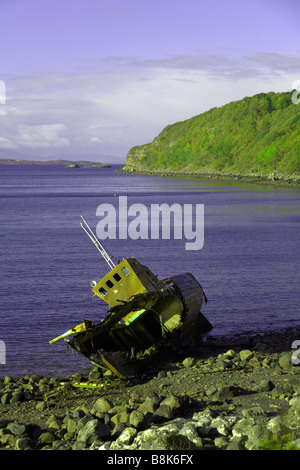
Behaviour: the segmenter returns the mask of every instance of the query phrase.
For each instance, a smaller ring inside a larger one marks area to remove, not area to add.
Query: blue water
[[[198,251],[185,251],[185,240],[130,240],[107,240],[102,243],[117,258],[134,256],[161,278],[187,271],[193,273],[203,287],[209,301],[201,310],[214,326],[211,336],[249,332],[262,332],[300,325],[300,289],[299,285],[300,247],[299,235],[300,221],[300,192],[295,190],[276,190],[272,187],[211,180],[130,175],[115,172],[115,168],[101,169],[67,169],[62,166],[42,165],[0,165],[1,244],[0,303],[0,377],[30,374],[61,375],[70,374],[91,366],[87,361],[74,353],[67,353],[64,340],[50,346],[48,341],[86,319],[99,322],[107,312],[106,305],[91,295],[90,280],[98,280],[109,270],[107,265],[80,226],[80,214],[84,216],[94,231],[100,219],[95,215],[99,204],[109,203],[118,208],[119,195],[128,196],[128,205],[142,202],[148,209],[154,203],[204,204],[205,211],[204,247]]]

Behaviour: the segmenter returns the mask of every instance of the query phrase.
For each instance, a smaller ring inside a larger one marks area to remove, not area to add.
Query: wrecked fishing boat
[[[111,269],[99,282],[91,281],[93,296],[98,297],[109,305],[108,315],[100,323],[96,324],[87,320],[50,341],[50,345],[61,339],[65,340],[69,346],[82,355],[95,365],[100,367],[109,369],[120,378],[140,373],[154,360],[165,355],[168,349],[175,348],[187,341],[195,334],[200,335],[210,330],[212,326],[200,311],[203,301],[208,302],[201,286],[191,273],[186,273],[159,280],[148,267],[141,264],[134,258],[127,258],[120,262],[115,263],[112,257],[105,249],[84,219],[82,218],[81,226],[97,248]],[[68,337],[74,335],[72,339]]]

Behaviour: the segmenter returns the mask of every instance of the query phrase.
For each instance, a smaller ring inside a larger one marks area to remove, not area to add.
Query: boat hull
[[[162,355],[165,356],[167,351],[187,342],[194,335],[200,335],[210,330],[212,326],[200,311],[203,303],[206,298],[201,286],[191,273],[185,273],[160,281],[158,292],[146,292],[135,296],[127,301],[110,309],[109,314],[99,325],[93,325],[84,332],[79,333],[67,342],[73,349],[85,357],[95,365],[109,369],[120,378],[138,374],[145,371],[145,368]],[[126,324],[122,323],[122,318],[127,317],[130,312],[137,312],[136,319]]]

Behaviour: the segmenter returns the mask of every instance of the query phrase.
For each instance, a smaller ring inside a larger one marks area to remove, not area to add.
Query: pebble
[[[93,406],[94,411],[101,413],[105,413],[109,411],[109,410],[113,408],[113,405],[111,401],[107,399],[102,397],[103,398],[99,398],[94,404],[94,408]]]
[[[0,380],[0,388],[1,406],[7,407],[12,403],[15,419],[0,422],[0,448],[20,450],[34,449],[77,450],[85,449],[128,450],[174,450],[174,445],[182,450],[189,449],[252,450],[261,449],[261,443],[286,435],[290,425],[296,426],[293,432],[293,445],[300,447],[300,381],[299,368],[291,366],[291,353],[279,353],[275,355],[268,355],[264,352],[267,347],[265,343],[259,350],[245,349],[238,350],[229,349],[224,353],[197,360],[189,356],[176,365],[181,374],[182,396],[165,392],[174,372],[160,371],[153,380],[159,379],[155,394],[150,394],[142,388],[143,380],[136,382],[136,386],[132,388],[128,402],[124,399],[114,402],[114,395],[100,398],[95,390],[95,400],[89,407],[82,405],[73,409],[69,406],[58,415],[51,411],[51,405],[56,399],[58,391],[67,394],[71,379],[58,377],[48,378],[36,375],[15,379],[9,376]],[[17,411],[19,407],[25,406],[27,402],[47,418],[43,427],[26,425],[19,420]],[[245,388],[230,382],[230,369],[241,368],[241,379],[262,370],[269,379],[255,379],[252,386]],[[189,379],[191,373],[216,373],[222,369],[223,383],[214,380],[205,382],[205,387],[193,389],[193,393],[188,391],[193,384]],[[263,394],[267,397],[285,402],[283,407],[273,408],[271,413],[255,403],[257,394]],[[245,397],[253,397],[253,406],[242,407],[236,405],[236,400],[241,400]],[[174,381],[181,382],[178,373]],[[98,372],[92,374],[95,378]]]
[[[291,354],[289,353],[283,353],[279,358],[278,362],[281,368],[285,369],[289,369],[292,365],[292,361]]]

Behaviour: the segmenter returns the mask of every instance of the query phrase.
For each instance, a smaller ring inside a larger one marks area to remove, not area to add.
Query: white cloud
[[[300,78],[300,64],[299,57],[274,53],[262,52],[244,57],[237,58],[206,54],[200,51],[196,55],[174,56],[163,59],[143,60],[130,57],[113,57],[85,62],[85,69],[67,73],[50,73],[39,76],[7,77],[5,81],[7,86],[7,96],[4,115],[0,115],[0,147],[15,148],[47,153],[68,147],[70,151],[81,154],[95,152],[124,156],[130,148],[150,141],[168,124],[191,117],[216,106],[261,92],[276,91],[288,91],[293,81]]]
[[[8,138],[2,137],[0,137],[0,148],[7,149],[13,149],[17,148],[17,146],[11,142]]]
[[[103,141],[98,137],[92,137],[90,140],[91,143],[100,143]]]
[[[47,125],[20,125],[16,139],[17,143],[21,146],[32,148],[42,148],[49,147],[58,148],[67,146],[71,145],[68,139],[59,135],[64,131],[65,126],[62,124],[49,124]]]

